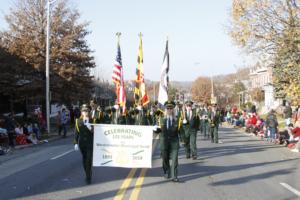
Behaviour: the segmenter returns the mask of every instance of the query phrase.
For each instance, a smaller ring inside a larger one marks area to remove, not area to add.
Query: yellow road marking
[[[137,200],[141,189],[141,187],[144,181],[145,176],[148,169],[144,169],[146,168],[142,169],[139,176],[137,180],[134,188],[129,199],[132,200]],[[153,154],[156,148],[156,146],[158,142],[158,140],[155,140],[152,151],[152,155]]]
[[[114,200],[122,200],[131,182],[133,177],[135,174],[137,170],[137,168],[132,168],[125,180],[123,182],[118,192],[114,198]],[[130,199],[137,199],[142,185],[144,180],[144,179],[147,169],[142,169],[140,174],[136,182],[135,188],[134,189],[130,197]],[[155,139],[153,146],[152,153],[152,155],[154,151],[158,142],[158,135]]]
[[[141,187],[143,183],[144,179],[147,169],[142,169],[139,176],[137,180],[134,188],[129,199],[131,200],[135,200],[138,199],[138,196],[141,189]]]
[[[122,200],[125,194],[127,189],[129,186],[131,182],[133,177],[135,174],[137,170],[136,168],[132,168],[125,180],[123,181],[122,185],[114,199],[115,200]]]

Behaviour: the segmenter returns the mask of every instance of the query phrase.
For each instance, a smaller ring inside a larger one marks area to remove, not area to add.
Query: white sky
[[[155,80],[159,80],[161,66],[165,48],[165,40],[169,35],[170,66],[170,80],[183,81],[192,81],[199,76],[207,75],[206,76],[231,73],[235,71],[235,67],[240,67],[244,65],[243,57],[240,54],[238,49],[232,44],[225,27],[229,24],[229,11],[231,4],[231,0],[150,0],[68,0],[72,3],[74,3],[82,15],[82,20],[90,21],[89,29],[93,32],[87,38],[91,48],[95,51],[94,55],[96,59],[97,67],[96,72],[104,79],[111,80],[112,67],[116,54],[116,32],[122,32],[121,41],[121,48],[125,79],[134,79],[137,62],[137,56],[139,41],[138,33],[143,33],[144,57],[144,73],[146,79]],[[12,5],[11,0],[0,0],[0,30],[6,29],[6,25],[4,19],[4,14],[9,13],[9,7]]]

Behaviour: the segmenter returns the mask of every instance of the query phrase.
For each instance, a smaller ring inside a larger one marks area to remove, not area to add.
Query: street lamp
[[[50,100],[49,83],[49,63],[50,57],[49,53],[50,49],[50,41],[49,43],[50,37],[50,8],[51,4],[55,2],[57,0],[51,0],[53,1],[47,0],[47,17],[46,34],[47,34],[46,39],[46,119],[47,123],[48,133],[50,133]]]

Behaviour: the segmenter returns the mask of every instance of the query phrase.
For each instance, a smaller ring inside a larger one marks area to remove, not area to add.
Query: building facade
[[[281,101],[280,100],[275,98],[274,95],[274,89],[272,85],[272,67],[268,67],[256,66],[250,70],[250,76],[251,86],[250,90],[259,89],[263,90],[264,92],[264,103],[262,107],[262,112],[265,113],[269,111],[270,109],[274,109],[276,108],[280,105]]]

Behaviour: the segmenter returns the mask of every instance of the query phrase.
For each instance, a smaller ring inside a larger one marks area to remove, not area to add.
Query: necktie
[[[170,117],[168,117],[167,124],[167,128],[168,130],[171,126],[171,122]]]

